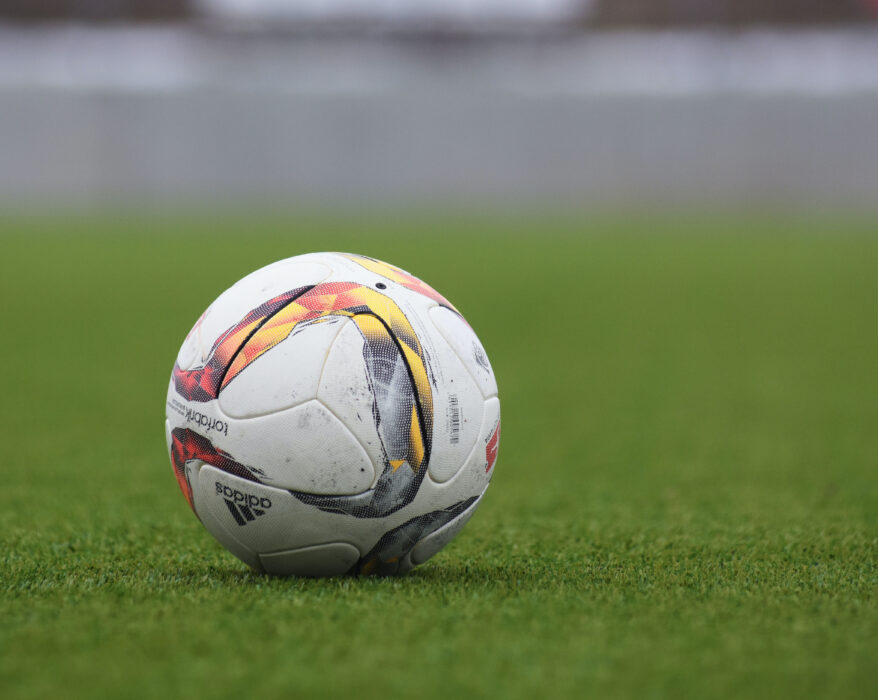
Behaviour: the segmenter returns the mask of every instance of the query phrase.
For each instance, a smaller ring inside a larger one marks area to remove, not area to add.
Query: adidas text
[[[246,494],[238,490],[224,485],[219,482],[215,482],[216,494],[220,495],[238,505],[243,504],[253,508],[260,508],[264,510],[271,508],[272,504],[270,499],[266,497],[260,497],[250,494]]]

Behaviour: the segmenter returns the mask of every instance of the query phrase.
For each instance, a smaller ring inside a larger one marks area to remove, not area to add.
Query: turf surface
[[[878,324],[878,237],[869,222],[757,220],[547,220],[331,220],[302,217],[123,217],[7,219],[0,224],[2,313],[0,435],[4,448],[0,507],[0,696],[6,698],[84,697],[517,697],[878,697]],[[185,333],[209,301],[243,274],[277,258],[320,249],[360,251],[407,267],[446,294],[473,323],[491,356],[499,381],[505,427],[495,479],[476,517],[446,550],[412,574],[396,579],[277,580],[252,573],[215,543],[188,510],[171,473],[163,438],[164,398],[171,364]]]

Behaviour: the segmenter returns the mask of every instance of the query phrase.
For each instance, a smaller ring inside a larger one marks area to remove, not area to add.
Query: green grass
[[[878,697],[878,239],[870,222],[762,218],[665,220],[432,218],[205,217],[105,217],[7,219],[0,223],[0,285],[3,310],[0,523],[0,697],[7,698],[84,697],[595,697]],[[360,251],[406,267],[445,293],[477,328],[497,371],[503,410],[503,440],[493,485],[475,518],[446,550],[412,574],[396,579],[279,580],[252,573],[214,542],[185,505],[168,464],[163,435],[164,398],[173,357],[190,326],[215,295],[246,273],[277,258],[320,249]]]

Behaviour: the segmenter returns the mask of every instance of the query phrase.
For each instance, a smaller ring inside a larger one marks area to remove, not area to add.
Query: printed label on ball
[[[185,417],[186,413],[186,406],[181,402],[175,398],[170,398],[166,403],[167,409],[181,416],[181,417]]]
[[[168,409],[172,410],[185,419],[186,423],[192,423],[199,426],[207,433],[216,432],[228,435],[228,425],[227,421],[211,417],[199,411],[188,407],[175,399],[167,402]]]
[[[222,497],[231,515],[239,526],[243,526],[253,521],[259,516],[265,515],[266,511],[271,508],[273,502],[268,498],[246,493],[223,484],[215,481],[216,494]]]
[[[460,441],[461,412],[458,398],[456,394],[450,394],[448,398],[447,420],[449,425],[450,441],[451,444],[458,444]]]
[[[486,354],[484,350],[476,341],[472,341],[472,352],[475,363],[485,371],[490,374],[492,371]]]

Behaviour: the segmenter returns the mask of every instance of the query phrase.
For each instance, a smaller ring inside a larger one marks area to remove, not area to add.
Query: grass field
[[[0,510],[0,698],[186,697],[698,697],[878,698],[878,227],[865,221],[694,218],[681,222],[646,219],[371,219],[299,217],[106,217],[5,219],[0,223],[2,314],[0,436],[4,444]],[[168,376],[180,342],[204,307],[236,278],[277,258],[323,249],[359,251],[406,267],[448,295],[474,325],[493,360],[503,404],[503,441],[493,483],[480,510],[457,540],[419,570],[399,579],[276,580],[252,573],[214,542],[188,509],[176,485],[165,449],[162,421]]]

